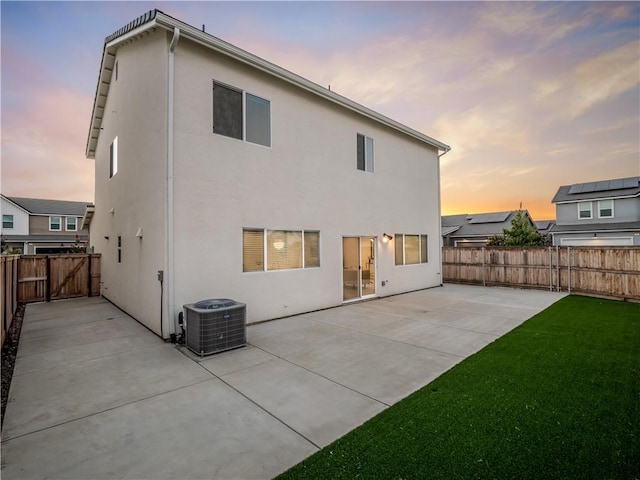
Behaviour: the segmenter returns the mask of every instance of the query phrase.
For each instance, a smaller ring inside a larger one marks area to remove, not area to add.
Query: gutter
[[[162,318],[169,320],[169,334],[175,333],[175,321],[174,260],[174,89],[175,85],[174,72],[175,67],[174,62],[174,53],[180,38],[180,29],[176,27],[173,32],[173,36],[169,46],[168,59],[167,122],[167,186],[166,225],[167,229],[166,234],[166,248],[167,246],[166,264],[167,292],[168,314]],[[163,325],[161,325],[161,332],[164,331]]]

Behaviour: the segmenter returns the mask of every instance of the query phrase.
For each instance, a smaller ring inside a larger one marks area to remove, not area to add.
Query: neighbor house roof
[[[4,197],[28,212],[35,215],[49,215],[54,214],[74,216],[83,216],[87,202],[66,201],[28,198],[14,197]]]
[[[441,230],[443,236],[454,237],[485,237],[494,235],[503,234],[503,230],[511,228],[511,221],[517,215],[518,210],[513,211],[493,212],[489,213],[467,214],[450,215],[441,217]],[[526,216],[533,222],[525,209]]]
[[[579,201],[610,198],[631,197],[640,196],[640,176],[617,179],[605,180],[561,186],[559,188],[552,201],[554,203],[570,203]]]
[[[289,71],[178,20],[158,10],[151,10],[110,35],[105,40],[102,59],[86,148],[86,157],[94,158],[115,61],[115,53],[118,47],[134,39],[158,28],[170,31],[180,30],[180,40],[188,39],[282,80],[295,86],[387,126],[445,152],[450,150],[449,146],[441,142],[374,111]]]

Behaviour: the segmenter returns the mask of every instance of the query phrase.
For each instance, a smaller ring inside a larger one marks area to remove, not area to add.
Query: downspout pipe
[[[442,215],[441,208],[441,189],[440,166],[440,160],[442,156],[443,156],[451,150],[451,147],[447,147],[443,152],[437,156],[437,171],[438,193],[438,204],[439,236],[438,234],[439,242],[439,250],[438,248],[439,264],[440,286],[443,286],[444,282],[443,261],[443,256],[442,252],[443,246],[443,241],[441,229],[442,228],[441,215]]]
[[[168,313],[165,317],[169,323],[169,334],[175,334],[176,328],[174,289],[174,85],[175,81],[174,76],[174,53],[180,38],[180,28],[174,27],[173,36],[169,46],[168,59],[167,122],[167,175],[166,236],[166,257],[167,261],[166,268]]]

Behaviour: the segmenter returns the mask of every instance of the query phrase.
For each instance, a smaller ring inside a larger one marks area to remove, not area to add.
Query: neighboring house
[[[550,235],[551,230],[555,224],[555,220],[542,220],[540,221],[535,221],[535,225],[539,233],[545,235]]]
[[[630,177],[620,179],[608,180],[560,186],[552,201],[556,206],[556,224],[551,230],[554,245],[569,246],[625,246],[640,245],[640,177]]]
[[[249,323],[301,313],[365,298],[379,297],[441,285],[439,156],[449,151],[449,146],[154,9],[106,38],[86,149],[87,158],[95,158],[95,210],[84,221],[90,224],[90,243],[102,257],[103,295],[165,339],[177,330],[175,322],[184,304],[208,298],[229,298],[246,303]]]
[[[82,228],[81,223],[87,202],[79,202],[25,198],[1,196],[2,227],[1,232],[3,245],[24,254],[41,254],[64,253],[69,252],[77,242],[84,243],[88,241],[88,231]]]
[[[488,239],[495,235],[502,235],[504,230],[512,228],[511,222],[518,212],[518,210],[511,211],[470,214],[463,214],[442,216],[441,221],[441,230],[443,246],[466,247],[475,247],[487,245]],[[536,227],[535,223],[531,218],[527,210],[524,211],[525,216],[533,227]]]

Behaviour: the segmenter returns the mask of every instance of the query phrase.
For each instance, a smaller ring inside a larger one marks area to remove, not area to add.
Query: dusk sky
[[[556,217],[551,200],[559,185],[640,175],[640,2],[496,3],[424,2],[1,2],[1,188],[4,195],[93,202],[94,161],[86,158],[84,152],[105,37],[154,7],[220,38],[347,97],[452,146],[452,151],[441,158],[442,214],[511,210],[522,204],[537,221]]]

